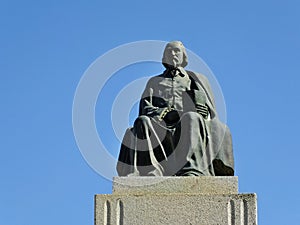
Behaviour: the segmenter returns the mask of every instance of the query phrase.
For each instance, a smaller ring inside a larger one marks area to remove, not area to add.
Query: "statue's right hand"
[[[146,112],[146,115],[150,116],[154,114],[158,111],[158,107],[152,106],[145,106],[144,108]]]

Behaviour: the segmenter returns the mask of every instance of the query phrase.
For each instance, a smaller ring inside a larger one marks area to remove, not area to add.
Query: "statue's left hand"
[[[208,106],[205,104],[196,104],[196,111],[200,114],[205,118],[207,118],[209,113],[208,110]]]

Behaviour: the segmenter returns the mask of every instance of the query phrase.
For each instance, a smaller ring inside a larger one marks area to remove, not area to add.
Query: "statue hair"
[[[169,42],[166,46],[163,54],[162,63],[166,68],[170,67],[171,66],[166,63],[165,64],[167,56],[166,55],[166,49],[171,45],[176,45],[180,47],[182,49],[183,53],[183,61],[181,65],[179,66],[183,67],[187,66],[188,62],[188,58],[187,55],[186,50],[182,42],[180,41],[173,41]]]

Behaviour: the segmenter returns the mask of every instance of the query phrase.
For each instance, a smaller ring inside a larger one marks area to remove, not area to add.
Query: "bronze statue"
[[[234,176],[234,167],[231,135],[227,126],[219,121],[215,107],[214,98],[208,81],[205,76],[183,69],[188,63],[186,51],[183,45],[180,41],[174,41],[167,44],[164,51],[162,62],[166,69],[162,74],[151,78],[148,82],[140,100],[139,115],[132,128],[127,129],[121,146],[117,168],[119,176]]]

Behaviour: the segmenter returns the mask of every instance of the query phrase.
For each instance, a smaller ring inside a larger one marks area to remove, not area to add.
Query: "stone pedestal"
[[[237,177],[115,177],[113,183],[113,194],[109,195],[95,195],[95,225],[196,225],[257,225],[257,202],[255,194],[238,194],[238,181]]]

